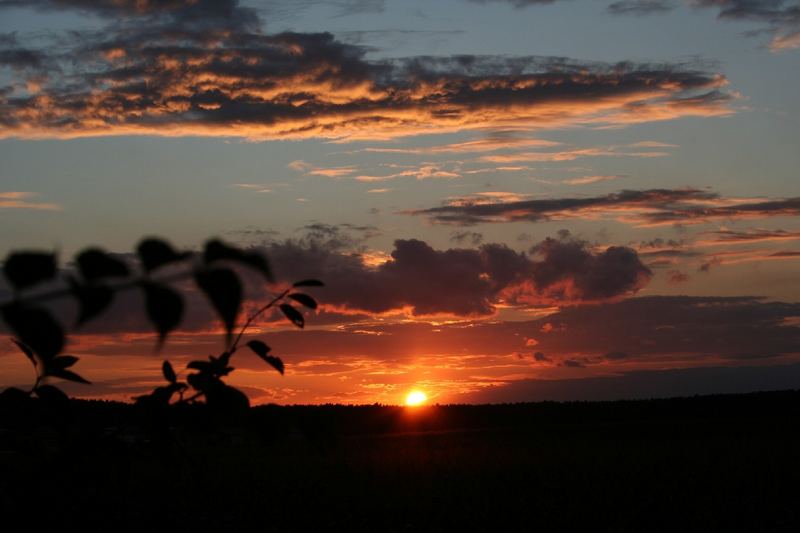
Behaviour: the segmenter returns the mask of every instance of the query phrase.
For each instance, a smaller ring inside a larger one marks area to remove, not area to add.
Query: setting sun
[[[406,405],[411,406],[417,406],[422,404],[428,399],[426,394],[424,392],[417,390],[412,390],[406,397]]]

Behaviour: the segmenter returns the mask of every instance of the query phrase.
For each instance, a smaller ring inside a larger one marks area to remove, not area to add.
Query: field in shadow
[[[156,424],[129,405],[73,400],[69,415],[4,408],[0,414],[0,487],[5,525],[20,519],[18,531],[70,526],[83,531],[249,530],[256,531],[450,531],[483,529],[493,531],[795,531],[800,521],[800,391],[648,401],[477,406],[434,406],[418,409],[378,406],[256,407],[239,421],[212,421],[193,405]]]

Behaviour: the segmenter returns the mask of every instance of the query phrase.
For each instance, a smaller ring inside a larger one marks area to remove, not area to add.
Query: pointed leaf
[[[72,366],[78,362],[79,358],[71,355],[62,355],[55,358],[48,362],[48,368],[51,369],[62,370],[68,368]]]
[[[32,363],[34,367],[38,367],[38,363],[32,350],[27,346],[23,343],[15,339],[11,339],[14,344],[21,350]]]
[[[288,297],[311,309],[317,309],[318,306],[316,301],[310,296],[306,294],[298,293],[288,294]]]
[[[281,359],[277,357],[269,355],[270,347],[261,341],[255,340],[247,342],[247,346],[257,355],[274,368],[282,375],[284,374],[284,365]]]
[[[56,369],[51,371],[46,374],[48,376],[57,377],[66,380],[86,384],[92,384],[90,382],[79,375],[69,370],[61,369]]]
[[[177,380],[176,374],[170,362],[165,360],[162,365],[162,372],[165,379],[171,383],[175,384]]]
[[[10,304],[2,307],[2,315],[4,320],[20,340],[24,344],[44,361],[48,361],[60,353],[64,345],[64,337],[62,329],[49,312],[39,308],[30,308],[17,304]]]
[[[198,370],[202,372],[204,371],[208,371],[212,369],[212,363],[207,361],[196,360],[188,363],[186,368]]]
[[[289,304],[281,304],[280,308],[284,315],[299,328],[304,328],[304,318],[302,314]]]
[[[164,265],[183,260],[191,254],[183,252],[179,253],[168,243],[160,239],[152,238],[147,238],[140,242],[136,249],[144,269],[148,273]]]
[[[237,316],[240,309],[242,297],[242,288],[239,279],[235,273],[229,269],[213,269],[201,270],[195,273],[195,282],[206,295],[224,323],[227,335],[229,338],[235,325]]]
[[[204,260],[208,264],[221,260],[228,260],[240,263],[255,269],[262,273],[269,283],[274,281],[269,264],[265,256],[257,252],[251,251],[245,251],[227,244],[219,240],[211,240],[206,243],[204,253]]]
[[[177,327],[180,322],[183,315],[184,307],[183,299],[179,293],[165,286],[159,284],[148,282],[141,283],[144,291],[146,312],[150,320],[154,325],[159,335],[159,346],[163,343],[169,332]]]
[[[252,340],[247,343],[247,345],[250,349],[258,355],[262,357],[268,354],[271,350],[271,348],[263,342],[258,340]]]
[[[89,281],[94,281],[105,278],[112,277],[125,277],[129,275],[129,269],[125,263],[100,249],[96,248],[91,248],[81,252],[76,258],[79,271],[84,278]]]
[[[8,280],[15,289],[25,289],[38,283],[52,279],[56,276],[57,268],[56,256],[52,253],[42,252],[15,252],[8,256],[3,266],[3,273]]]
[[[79,308],[78,317],[76,324],[79,327],[89,320],[100,314],[110,305],[113,300],[114,294],[113,290],[108,287],[101,285],[94,285],[84,284],[79,282],[73,278],[69,278],[70,290],[73,297],[77,300]]]
[[[324,283],[318,280],[314,279],[307,279],[303,280],[293,283],[293,287],[297,288],[298,287],[323,287]]]

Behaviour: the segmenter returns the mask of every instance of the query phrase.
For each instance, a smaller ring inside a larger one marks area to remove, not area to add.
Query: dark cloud
[[[450,235],[450,241],[460,245],[466,243],[470,244],[474,246],[478,246],[483,240],[483,234],[477,232],[463,231],[453,231]]]
[[[485,198],[460,198],[443,206],[407,212],[412,215],[423,215],[435,222],[462,225],[503,222],[534,222],[602,215],[640,226],[651,226],[675,224],[695,224],[727,219],[760,218],[779,216],[797,216],[800,212],[800,198],[752,200],[726,199],[715,193],[699,189],[673,189],[626,190],[601,196],[487,202]]]
[[[635,293],[649,281],[651,273],[639,260],[635,251],[624,247],[611,247],[601,252],[592,251],[585,242],[569,239],[548,239],[533,248],[531,256],[517,252],[501,244],[484,244],[475,249],[436,250],[421,240],[397,240],[388,260],[377,265],[366,265],[361,255],[337,249],[314,234],[304,238],[272,243],[265,248],[279,275],[320,278],[328,282],[323,301],[330,305],[369,312],[386,312],[407,308],[417,315],[445,313],[465,316],[492,314],[500,301],[520,305],[537,305],[546,302],[574,304],[615,299]]]
[[[531,321],[513,322],[489,321],[431,325],[426,323],[362,323],[333,331],[275,332],[272,337],[287,353],[296,356],[315,353],[315,357],[335,357],[368,354],[378,359],[405,361],[414,353],[474,356],[513,356],[515,360],[522,354],[536,362],[557,365],[565,360],[578,361],[587,368],[611,369],[611,365],[628,365],[655,364],[667,368],[697,365],[735,364],[744,360],[774,362],[800,356],[800,303],[775,302],[753,297],[728,297],[650,296],[632,298],[618,302],[565,308],[546,317]]]
[[[608,11],[613,14],[618,15],[646,15],[671,11],[677,6],[674,0],[622,0],[613,3],[608,6]]]
[[[487,4],[497,4],[501,3],[505,4],[509,4],[517,8],[521,8],[536,5],[551,4],[556,2],[560,0],[467,0],[474,3]]]
[[[644,370],[627,372],[611,377],[591,377],[576,379],[542,379],[514,381],[502,386],[495,386],[474,393],[470,393],[453,399],[453,403],[501,403],[527,401],[590,401],[684,397],[702,394],[729,394],[800,388],[800,364],[769,366],[731,367],[716,366],[712,367],[659,370]]]
[[[239,6],[239,0],[0,0],[0,8],[27,8],[45,11],[54,10],[76,10],[94,14],[105,17],[136,16],[145,16],[155,14],[175,14],[179,16],[200,17],[210,18],[228,15],[236,10],[245,9]]]
[[[5,44],[0,51],[16,62],[37,60],[36,87],[0,97],[0,136],[45,137],[133,134],[176,135],[222,135],[262,139],[319,137],[338,138],[386,138],[423,133],[526,126],[530,128],[563,124],[623,124],[680,117],[729,114],[730,95],[721,91],[725,78],[695,64],[592,63],[552,57],[426,56],[377,61],[368,60],[366,48],[341,42],[328,33],[264,33],[258,13],[233,1],[98,2],[41,0],[31,5],[39,9],[75,8],[115,17],[101,31],[75,31],[58,37],[49,46],[29,47],[27,57]],[[20,74],[26,83],[33,76]]]
[[[691,279],[689,275],[681,270],[674,269],[667,272],[667,282],[670,284],[679,284],[688,282]]]
[[[773,230],[761,229],[753,229],[744,231],[726,230],[721,230],[708,233],[706,238],[701,241],[702,244],[711,245],[736,244],[746,244],[763,242],[800,240],[800,231],[788,231],[780,229]]]

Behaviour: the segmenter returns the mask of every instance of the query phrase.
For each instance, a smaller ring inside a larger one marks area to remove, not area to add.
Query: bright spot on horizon
[[[411,390],[406,397],[406,406],[417,406],[422,404],[428,399],[427,395],[423,392],[418,390]]]

